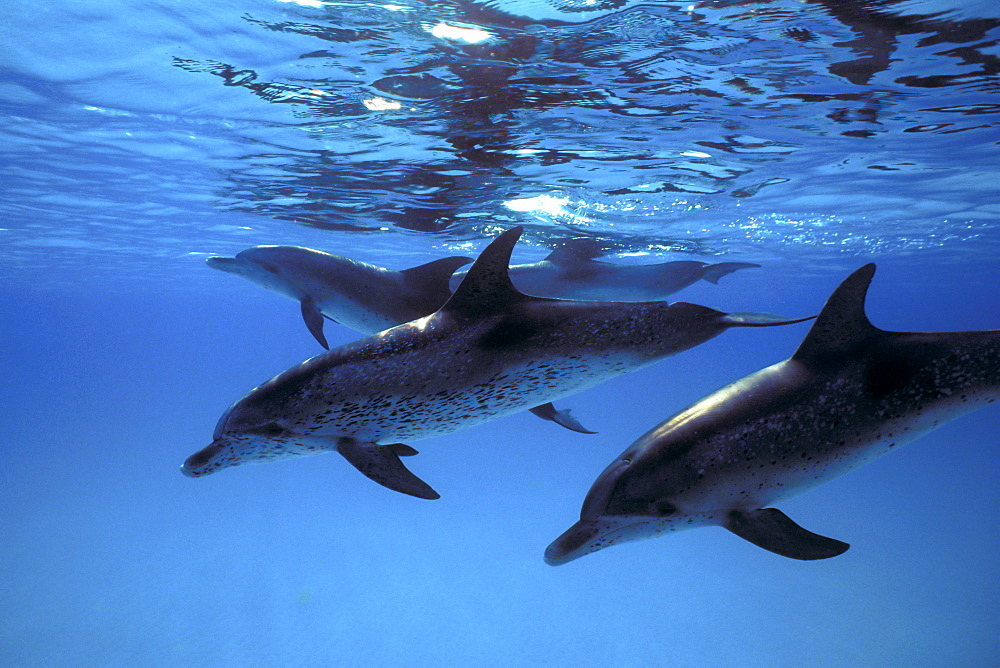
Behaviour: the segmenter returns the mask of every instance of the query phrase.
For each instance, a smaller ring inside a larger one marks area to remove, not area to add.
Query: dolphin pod
[[[236,275],[299,302],[303,318],[308,329],[323,347],[330,349],[323,330],[325,318],[364,334],[373,334],[433,313],[451,297],[449,279],[457,268],[472,262],[472,258],[457,256],[443,258],[401,271],[396,271],[337,255],[298,246],[256,246],[242,251],[232,258],[212,256],[205,261],[210,267]],[[568,409],[558,410],[549,403],[528,409],[535,415],[577,432],[592,434],[573,417]]]
[[[550,565],[559,565],[610,546],[690,528],[717,525],[762,548],[789,558],[808,560],[835,557],[848,549],[849,544],[807,531],[770,505],[822,484],[884,454],[957,417],[1000,399],[1000,330],[929,333],[890,332],[873,327],[865,313],[865,299],[876,266],[869,264],[856,271],[837,288],[792,357],[726,386],[671,417],[634,442],[597,479],[584,500],[579,521],[548,546],[544,557]]]
[[[510,277],[515,287],[522,292],[533,296],[575,300],[616,301],[638,302],[662,300],[701,279],[716,284],[720,278],[739,269],[761,267],[757,264],[738,262],[709,264],[697,261],[675,261],[645,265],[622,265],[595,260],[599,250],[587,239],[572,239],[565,242],[540,262],[510,266]],[[454,289],[465,275],[465,271],[458,271],[451,277],[451,284]]]
[[[705,342],[732,327],[784,325],[811,318],[784,319],[769,314],[721,312],[691,303],[566,301],[527,296],[512,285],[508,271],[512,250],[522,231],[516,227],[500,235],[483,251],[450,299],[435,313],[320,354],[262,384],[234,404],[219,420],[211,444],[188,458],[181,471],[194,478],[240,464],[337,451],[367,477],[391,489],[422,498],[439,498],[437,492],[402,465],[400,458],[417,452],[404,443],[449,433],[566,396]]]

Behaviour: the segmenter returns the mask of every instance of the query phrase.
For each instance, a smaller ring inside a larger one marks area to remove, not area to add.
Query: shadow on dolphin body
[[[1000,331],[921,333],[890,332],[873,327],[865,313],[865,299],[876,265],[870,264],[858,269],[835,290],[793,357],[730,384],[686,408],[639,438],[598,477],[584,500],[579,521],[547,547],[545,558],[550,565],[559,565],[610,546],[690,528],[717,525],[765,549],[790,558],[808,560],[835,557],[848,549],[849,544],[806,531],[770,504],[808,490],[889,452],[950,420],[1000,399]]]
[[[689,303],[628,303],[554,300],[527,296],[514,288],[508,274],[509,258],[522,229],[517,227],[501,234],[482,253],[451,298],[433,314],[325,352],[269,380],[236,402],[219,420],[210,445],[187,459],[181,471],[194,478],[239,465],[336,450],[367,477],[389,488],[423,498],[437,498],[438,494],[403,465],[399,457],[417,453],[403,442],[447,434],[569,395],[702,343],[733,327],[785,325],[810,318],[784,319],[768,314],[729,314]]]
[[[758,264],[742,262],[729,262],[710,264],[698,261],[673,261],[655,264],[629,265],[605,262],[594,259],[601,253],[591,239],[569,239],[539,262],[511,266],[509,272],[514,286],[522,292],[533,296],[575,300],[639,302],[662,300],[701,279],[714,284],[725,275],[744,268],[759,268]],[[451,279],[453,289],[464,277],[466,272],[458,270]]]

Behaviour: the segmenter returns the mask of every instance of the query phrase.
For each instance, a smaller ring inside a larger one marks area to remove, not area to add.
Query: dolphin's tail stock
[[[749,268],[758,268],[762,266],[754,263],[732,262],[725,262],[707,265],[704,270],[703,280],[716,284],[724,276],[740,269]]]

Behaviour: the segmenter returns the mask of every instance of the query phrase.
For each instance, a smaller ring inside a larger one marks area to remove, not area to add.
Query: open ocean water
[[[215,423],[229,404],[262,381],[319,352],[293,301],[206,266],[204,259],[261,244],[299,244],[398,269],[453,254],[474,255],[503,228],[525,226],[514,261],[538,261],[559,238],[595,238],[613,263],[638,264],[678,259],[755,262],[763,266],[688,287],[674,297],[724,310],[813,315],[848,272],[871,260],[878,264],[867,307],[874,325],[896,331],[1000,329],[1000,12],[994,2],[859,0],[632,2],[626,0],[117,2],[26,3],[3,0],[0,15],[0,665],[11,666],[996,666],[1000,661],[1000,410],[990,406],[946,425],[901,450],[779,506],[804,527],[853,544],[843,556],[815,562],[786,560],[714,527],[614,547],[554,569],[542,562],[543,549],[576,520],[591,482],[625,447],[660,421],[720,386],[791,355],[810,325],[731,331],[689,351],[558,402],[599,434],[585,437],[522,413],[414,445],[422,452],[408,464],[443,495],[432,502],[393,493],[367,480],[336,454],[239,467],[197,480],[180,475],[179,464],[210,442]],[[357,334],[330,322],[330,345],[350,342]]]

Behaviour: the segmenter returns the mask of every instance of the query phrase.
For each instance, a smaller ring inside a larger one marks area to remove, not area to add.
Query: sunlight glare
[[[450,25],[443,23],[439,23],[428,30],[432,35],[440,39],[447,39],[455,41],[461,41],[471,44],[476,44],[485,41],[493,36],[487,31],[477,28],[466,28]]]
[[[504,202],[505,206],[513,211],[526,212],[535,212],[544,213],[555,216],[558,215],[567,215],[568,213],[564,207],[569,202],[569,198],[558,198],[543,194],[535,197],[508,200]]]
[[[385,99],[378,97],[363,100],[362,103],[368,110],[375,111],[396,110],[401,109],[401,104],[398,102]]]

